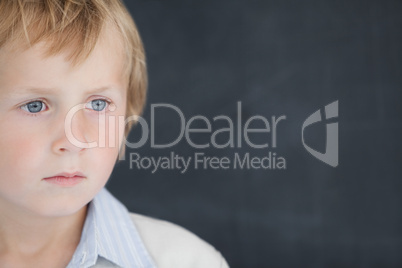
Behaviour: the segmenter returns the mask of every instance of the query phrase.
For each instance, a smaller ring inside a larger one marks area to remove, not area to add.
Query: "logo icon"
[[[304,136],[304,132],[305,128],[311,125],[322,121],[320,109],[319,109],[308,117],[304,122],[302,128],[302,139],[303,145],[309,153],[318,159],[331,166],[334,167],[338,166],[338,124],[336,121],[335,123],[331,122],[326,124],[326,142],[325,153],[318,152],[310,147],[305,143]],[[338,100],[325,106],[325,120],[333,118],[338,118]]]

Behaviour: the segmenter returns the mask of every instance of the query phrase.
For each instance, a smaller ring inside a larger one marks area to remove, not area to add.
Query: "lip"
[[[44,181],[57,185],[61,186],[70,187],[78,184],[83,181],[86,177],[82,172],[75,172],[71,173],[65,172],[59,173],[51,177],[47,177],[43,179]]]

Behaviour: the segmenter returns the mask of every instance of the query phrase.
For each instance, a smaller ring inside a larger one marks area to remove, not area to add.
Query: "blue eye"
[[[108,103],[106,100],[100,99],[95,99],[97,100],[92,100],[91,103],[92,108],[91,106],[91,108],[96,111],[103,111]]]
[[[42,101],[36,100],[38,101],[33,101],[28,103],[21,106],[22,109],[30,113],[37,113],[43,111],[46,106],[45,105],[43,101]]]

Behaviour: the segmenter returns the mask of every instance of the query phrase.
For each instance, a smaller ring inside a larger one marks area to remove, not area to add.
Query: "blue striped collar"
[[[106,261],[123,268],[154,268],[155,265],[144,245],[137,230],[130,217],[127,208],[110,193],[107,189],[103,188],[88,205],[87,215],[79,244],[67,268],[90,267],[102,261]]]

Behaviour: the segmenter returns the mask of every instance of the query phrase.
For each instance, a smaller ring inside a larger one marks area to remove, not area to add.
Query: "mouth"
[[[55,175],[51,177],[47,177],[43,179],[43,180],[52,184],[58,185],[61,186],[70,187],[78,184],[83,181],[86,177],[83,173],[79,172],[75,172],[71,173],[64,172]]]

